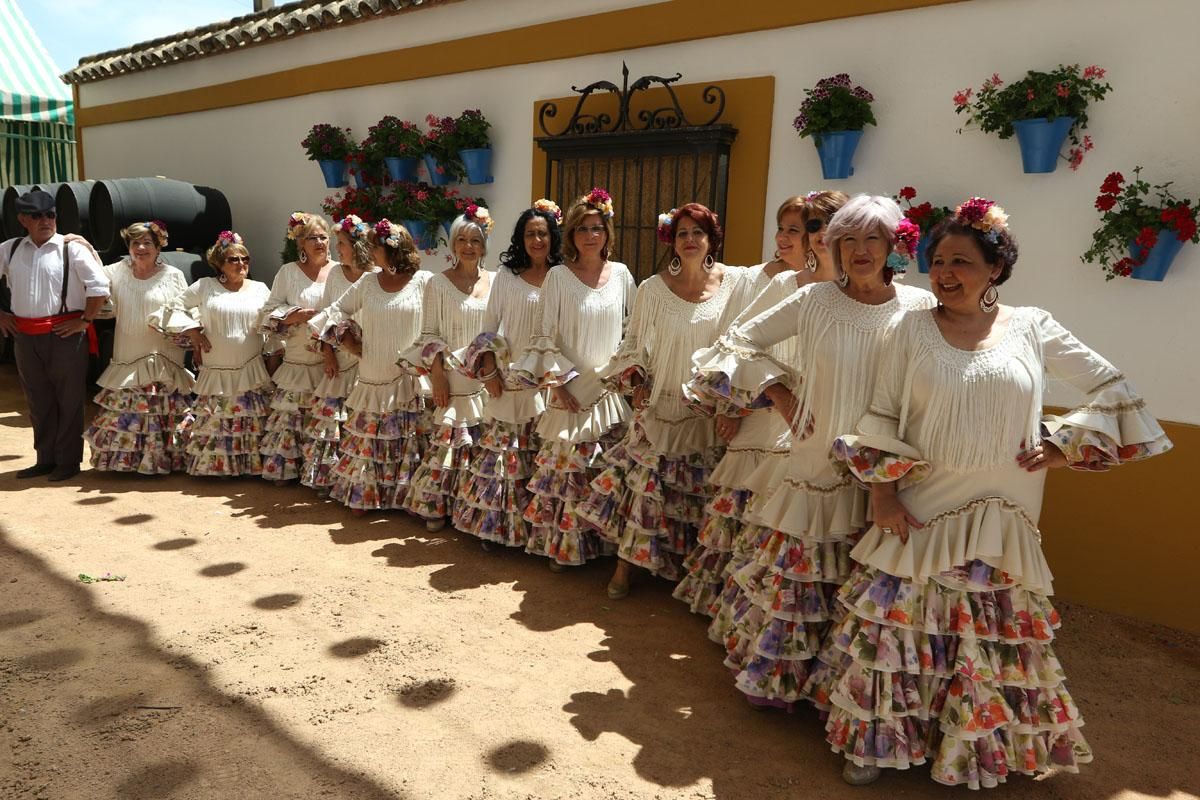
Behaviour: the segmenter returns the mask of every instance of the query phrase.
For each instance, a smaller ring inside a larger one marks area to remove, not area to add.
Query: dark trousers
[[[55,334],[30,335],[15,333],[15,356],[21,382],[29,406],[38,463],[65,466],[80,465],[83,455],[84,410],[86,395],[85,381],[88,364],[88,337],[84,334],[62,338]]]

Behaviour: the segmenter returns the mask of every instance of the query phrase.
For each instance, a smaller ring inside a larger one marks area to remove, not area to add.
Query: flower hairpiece
[[[983,232],[986,239],[994,244],[998,239],[1001,232],[1006,232],[1008,228],[1007,222],[1008,216],[1006,212],[992,200],[979,197],[973,197],[958,206],[955,211],[955,219],[962,224],[972,227]]]
[[[599,187],[595,187],[583,197],[583,202],[599,211],[605,219],[614,217],[614,210],[611,195],[604,189]]]
[[[656,235],[659,240],[665,244],[671,245],[672,239],[670,229],[677,211],[676,207],[667,212],[658,214]]]
[[[806,193],[804,198],[806,202],[812,202],[823,194],[823,190],[817,190]]]
[[[494,222],[490,215],[489,210],[485,207],[472,203],[467,205],[463,215],[465,220],[479,226],[483,231],[485,235],[489,235],[494,225]]]
[[[907,218],[902,218],[896,227],[895,232],[896,243],[895,248],[896,252],[911,260],[916,258],[921,233],[919,225]]]
[[[300,230],[305,224],[309,215],[303,212],[297,212],[292,213],[289,217],[287,224],[287,238],[290,240],[297,240]]]
[[[365,237],[370,229],[369,225],[356,215],[350,214],[338,221],[336,226],[337,230],[345,233],[353,240],[359,240]]]
[[[562,212],[559,206],[554,201],[544,198],[535,201],[532,206],[534,210],[552,215],[560,225],[562,221]]]
[[[243,245],[243,240],[240,235],[232,231],[226,230],[219,233],[216,244],[223,249],[235,245]]]
[[[400,234],[403,229],[400,225],[395,224],[384,218],[375,225],[374,230],[376,236],[380,243],[392,248],[399,248],[401,242],[401,238]]]
[[[166,224],[159,220],[150,220],[143,223],[154,235],[158,240],[160,249],[167,247],[168,237],[168,232]]]

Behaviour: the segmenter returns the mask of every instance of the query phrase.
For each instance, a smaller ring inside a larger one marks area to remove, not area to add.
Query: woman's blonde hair
[[[564,257],[567,262],[572,262],[578,260],[579,254],[573,239],[575,231],[586,216],[593,213],[599,215],[602,224],[606,232],[606,241],[601,253],[603,259],[607,260],[615,253],[613,245],[615,233],[612,218],[605,216],[603,210],[588,202],[585,195],[574,202],[566,214],[562,226],[562,249]]]
[[[127,247],[139,238],[149,234],[157,249],[161,250],[166,247],[168,239],[167,232],[152,222],[134,222],[120,231],[120,236]]]
[[[225,259],[230,253],[239,254],[249,258],[250,255],[247,248],[242,243],[234,243],[226,245],[219,242],[208,249],[206,255],[206,259],[211,268],[219,275]]]
[[[316,231],[328,236],[330,232],[329,224],[322,216],[315,214],[305,212],[301,214],[301,223],[295,227],[294,237],[298,243]]]

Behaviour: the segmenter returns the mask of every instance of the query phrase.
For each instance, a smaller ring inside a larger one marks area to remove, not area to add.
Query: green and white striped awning
[[[48,53],[14,0],[0,0],[0,119],[34,122],[56,122],[72,125],[74,121],[74,112],[70,89],[58,77],[56,68]]]

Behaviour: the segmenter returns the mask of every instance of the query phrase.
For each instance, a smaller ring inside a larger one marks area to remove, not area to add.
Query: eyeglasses
[[[805,221],[805,229],[807,233],[814,234],[820,231],[826,224],[826,220],[818,217],[811,217]]]
[[[596,226],[579,226],[576,231],[584,235],[600,235],[606,232],[606,226],[598,225]]]
[[[305,241],[312,242],[329,242],[329,237],[325,235],[314,235],[312,236],[305,237]]]
[[[251,259],[247,256],[227,256],[224,260],[225,263],[234,264],[249,264]]]
[[[34,220],[38,220],[44,218],[52,220],[56,219],[56,211],[50,210],[51,211],[37,212],[32,212],[27,215]]]

